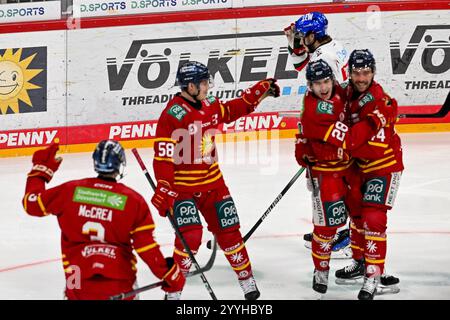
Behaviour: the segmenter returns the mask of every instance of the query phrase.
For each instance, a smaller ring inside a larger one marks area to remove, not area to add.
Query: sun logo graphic
[[[46,102],[47,98],[46,93],[46,47],[38,47],[34,48],[27,48],[11,49],[11,48],[0,50],[0,113],[5,114],[46,111]]]
[[[239,263],[243,260],[243,256],[242,253],[239,252],[237,253],[232,254],[231,258],[234,263]]]
[[[367,243],[366,247],[367,249],[370,253],[374,253],[377,249],[376,243],[371,240]]]
[[[182,259],[181,263],[184,270],[185,269],[190,269],[192,262],[190,258],[189,257],[185,257],[187,258]]]
[[[214,144],[212,135],[208,134],[205,134],[202,138],[202,142],[200,147],[201,149],[202,157],[207,156],[211,154],[214,148]]]
[[[331,241],[326,241],[328,242],[322,242],[321,241],[320,246],[323,251],[330,251],[331,249]]]

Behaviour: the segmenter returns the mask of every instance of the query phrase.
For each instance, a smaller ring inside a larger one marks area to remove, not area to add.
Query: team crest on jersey
[[[174,104],[168,111],[168,113],[179,121],[181,121],[187,113],[186,109],[185,109],[181,106],[177,104]]]
[[[371,101],[374,101],[375,100],[373,96],[369,93],[368,93],[362,97],[359,102],[359,104],[358,102],[360,108],[361,108],[366,104]]]
[[[216,97],[212,96],[209,96],[206,98],[209,103],[212,104],[216,101]]]
[[[317,106],[317,112],[321,114],[328,114],[333,115],[333,106],[331,103],[324,101],[319,101],[318,105]]]
[[[212,137],[213,136],[209,134],[205,134],[202,138],[202,142],[200,147],[200,151],[201,151],[203,157],[207,156],[211,154],[214,148],[214,143]]]

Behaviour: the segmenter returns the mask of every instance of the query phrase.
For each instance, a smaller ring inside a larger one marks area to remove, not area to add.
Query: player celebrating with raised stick
[[[157,277],[164,280],[163,290],[167,292],[175,292],[181,289],[186,279],[172,258],[164,258],[153,236],[155,226],[147,204],[141,195],[116,180],[123,175],[123,169],[126,164],[125,154],[121,145],[113,140],[103,140],[97,146],[93,154],[94,168],[99,177],[70,181],[47,190],[44,184],[49,182],[61,164],[62,158],[54,158],[59,147],[55,144],[35,152],[32,159],[33,167],[28,175],[23,205],[26,212],[30,215],[40,217],[52,214],[56,216],[62,233],[61,240],[63,263],[66,279],[65,297],[72,300],[89,299],[107,299],[114,295],[132,290],[136,280],[136,258],[133,254],[133,248]]]
[[[234,202],[225,183],[217,162],[217,153],[215,147],[215,135],[219,124],[233,121],[254,111],[260,102],[268,96],[278,97],[280,91],[275,79],[266,79],[245,90],[242,97],[225,102],[207,94],[213,80],[206,66],[198,62],[187,62],[178,69],[177,80],[182,90],[168,104],[162,112],[158,122],[154,149],[155,153],[153,166],[158,185],[152,202],[163,217],[168,210],[173,214],[176,224],[192,252],[196,253],[201,243],[202,229],[199,212],[202,214],[208,225],[208,229],[216,236],[218,243],[236,274],[240,285],[247,300],[256,300],[260,295],[252,271],[249,257],[239,229],[239,220]],[[174,258],[180,265],[183,272],[188,273],[192,263],[177,236],[175,242]],[[180,299],[182,290],[168,294],[166,299]]]

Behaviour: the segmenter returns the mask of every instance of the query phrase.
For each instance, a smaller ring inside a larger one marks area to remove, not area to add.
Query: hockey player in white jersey
[[[311,12],[302,16],[294,23],[284,29],[285,34],[288,40],[288,48],[292,62],[297,71],[302,71],[306,66],[308,62],[322,59],[331,67],[337,81],[341,83],[347,80],[348,76],[347,72],[348,53],[341,43],[333,39],[327,34],[328,21],[324,14],[317,12]]]
[[[327,34],[328,21],[324,14],[317,12],[310,12],[302,16],[294,23],[284,29],[288,42],[288,50],[290,54],[292,63],[297,71],[301,72],[309,62],[322,59],[331,67],[336,80],[340,83],[345,82],[348,77],[348,52],[339,42],[333,39]],[[349,230],[347,225],[339,229],[334,240],[333,254],[333,258],[350,258],[352,253],[350,247]],[[311,248],[312,233],[304,235],[305,246]]]

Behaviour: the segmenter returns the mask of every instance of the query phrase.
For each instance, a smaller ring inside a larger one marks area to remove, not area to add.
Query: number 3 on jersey
[[[85,235],[89,235],[91,241],[98,241],[104,243],[105,241],[105,229],[101,223],[89,221],[84,224],[82,228],[82,234]]]

